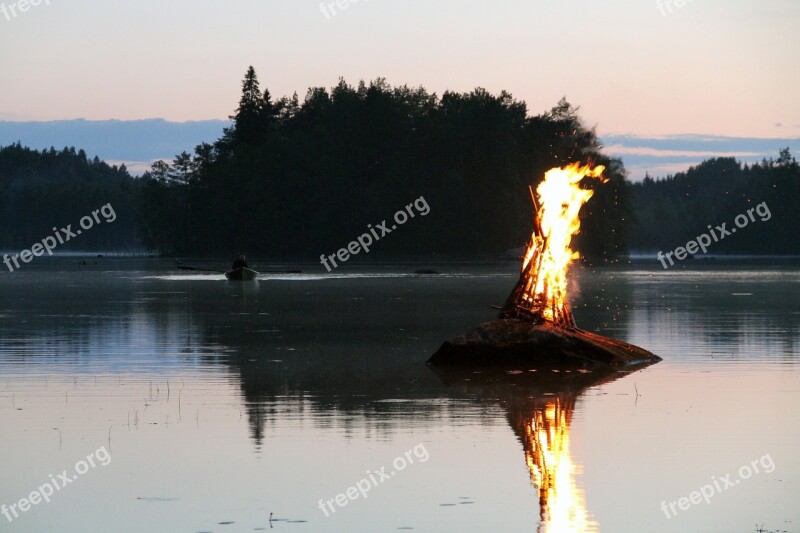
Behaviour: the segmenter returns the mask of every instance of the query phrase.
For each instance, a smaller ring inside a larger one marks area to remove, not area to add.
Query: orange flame
[[[567,273],[572,260],[579,258],[579,254],[570,248],[572,237],[580,231],[579,213],[581,208],[593,195],[593,191],[579,187],[582,180],[587,177],[608,181],[602,177],[605,166],[593,167],[576,163],[561,168],[554,168],[548,171],[536,191],[538,199],[537,223],[523,261],[522,270],[530,272],[521,298],[530,306],[541,309],[542,317],[550,321],[570,325],[574,324],[567,300]],[[530,265],[535,260],[538,264]]]
[[[533,482],[539,490],[540,510],[540,524],[538,529],[540,533],[557,533],[578,532],[582,533],[597,531],[597,524],[590,516],[587,510],[583,491],[578,484],[576,476],[582,473],[580,465],[573,463],[570,450],[569,427],[574,405],[574,398],[562,397],[555,397],[541,409],[537,408],[525,424],[524,444],[527,465]]]

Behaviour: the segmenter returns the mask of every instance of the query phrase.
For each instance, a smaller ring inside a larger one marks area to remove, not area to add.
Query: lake
[[[800,531],[800,359],[800,263],[787,260],[699,260],[665,272],[655,259],[599,269],[576,265],[571,275],[573,310],[579,327],[636,344],[661,356],[664,361],[637,372],[594,379],[592,374],[540,376],[534,366],[492,377],[480,372],[434,372],[424,362],[446,340],[496,316],[490,306],[502,304],[519,275],[517,263],[438,264],[439,276],[416,276],[414,264],[362,265],[329,274],[317,265],[299,265],[307,273],[268,275],[254,283],[228,282],[220,275],[175,270],[171,262],[149,259],[71,257],[37,261],[14,273],[0,273],[0,505],[0,532],[204,532],[208,531],[365,532],[394,531],[443,532],[529,531],[680,532]]]

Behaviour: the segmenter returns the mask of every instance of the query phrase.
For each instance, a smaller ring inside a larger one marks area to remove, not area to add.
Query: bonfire
[[[602,176],[605,166],[592,167],[576,163],[563,168],[555,168],[548,171],[534,194],[533,189],[529,187],[534,209],[534,230],[523,259],[520,279],[501,310],[500,318],[520,318],[539,323],[546,321],[564,327],[575,327],[567,295],[567,276],[570,264],[579,257],[578,252],[571,250],[571,240],[580,230],[579,212],[581,208],[593,195],[593,191],[579,186],[586,177],[606,181]]]
[[[434,365],[525,365],[531,367],[594,369],[601,367],[632,367],[658,362],[660,358],[638,347],[577,328],[570,307],[568,296],[568,273],[570,265],[580,255],[570,247],[572,239],[580,230],[580,210],[593,195],[593,190],[581,186],[587,180],[607,181],[603,176],[605,167],[575,164],[549,170],[535,192],[529,188],[533,205],[533,231],[524,256],[519,280],[500,311],[499,319],[482,324],[470,332],[445,342],[428,363]]]

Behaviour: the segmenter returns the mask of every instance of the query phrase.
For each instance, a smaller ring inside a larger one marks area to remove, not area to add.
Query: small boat
[[[239,281],[243,281],[256,280],[259,273],[257,271],[244,267],[235,269],[225,272],[225,275],[228,280]]]

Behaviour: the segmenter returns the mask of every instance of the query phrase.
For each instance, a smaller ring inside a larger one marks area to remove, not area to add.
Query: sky
[[[20,13],[17,0],[0,0],[6,9],[0,15],[0,121],[43,121],[82,118],[91,120],[164,118],[169,121],[224,119],[232,113],[239,98],[241,78],[249,64],[255,66],[262,84],[276,97],[296,92],[302,97],[310,86],[334,86],[341,75],[352,84],[382,76],[392,85],[421,85],[441,95],[445,90],[468,91],[479,86],[495,92],[505,89],[527,104],[532,115],[552,108],[563,95],[579,107],[586,125],[597,127],[598,135],[652,138],[681,135],[789,139],[800,139],[800,71],[796,63],[800,46],[800,3],[795,0],[517,0],[341,0],[337,2],[314,0],[174,0],[158,2],[151,0],[44,0]],[[628,145],[617,148],[622,152],[650,147]]]

